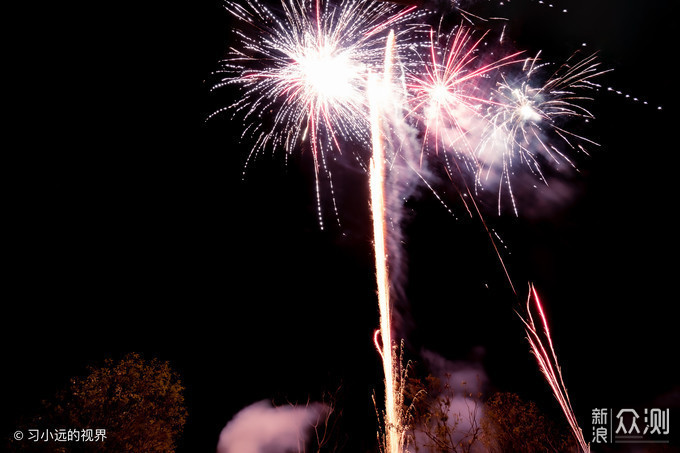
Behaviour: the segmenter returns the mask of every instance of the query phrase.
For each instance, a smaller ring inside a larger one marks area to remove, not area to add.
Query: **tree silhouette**
[[[559,429],[558,425],[547,418],[532,401],[524,402],[516,393],[501,392],[493,394],[490,399],[486,401],[484,417],[482,419],[482,428],[485,434],[481,439],[490,453],[500,453],[518,451],[529,453],[536,452],[578,452],[579,450],[573,440],[564,429]]]
[[[58,394],[53,401],[43,401],[43,412],[26,425],[24,432],[30,437],[29,430],[34,429],[33,438],[27,437],[11,445],[13,451],[46,451],[58,453],[79,452],[125,452],[172,453],[181,434],[187,417],[183,394],[184,388],[177,373],[171,369],[169,363],[157,359],[145,360],[138,354],[132,352],[119,361],[108,359],[101,367],[89,367],[87,376],[71,379],[69,387]],[[56,438],[60,434],[67,436],[66,440]]]
[[[577,446],[565,428],[546,417],[533,402],[522,400],[516,393],[504,392],[493,393],[488,397],[478,391],[470,391],[468,382],[450,383],[450,374],[441,379],[429,375],[424,379],[410,379],[408,386],[407,395],[412,407],[412,418],[409,429],[409,442],[414,452],[442,453],[514,453],[553,452],[557,453],[578,452]]]
[[[451,384],[451,376],[447,374],[443,380],[429,374],[424,380],[416,379],[411,379],[407,386],[407,399],[411,401],[411,418],[408,438],[409,442],[417,452],[456,453],[471,453],[479,451],[481,445],[480,438],[483,434],[480,422],[482,401],[480,392],[471,392],[466,382]]]

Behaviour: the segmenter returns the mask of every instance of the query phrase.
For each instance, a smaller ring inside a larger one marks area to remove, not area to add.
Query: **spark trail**
[[[586,453],[590,452],[589,444],[585,440],[581,429],[578,424],[572,408],[554,348],[549,326],[542,305],[535,287],[531,285],[526,307],[527,319],[518,314],[525,327],[531,350],[537,361],[540,370],[546,379],[568,422],[573,435],[582,451]],[[540,317],[542,328],[542,335],[538,330],[532,314],[531,304],[532,300]]]
[[[385,153],[381,123],[381,113],[390,89],[394,40],[394,33],[390,31],[385,50],[385,61],[382,81],[373,73],[369,79],[368,92],[370,103],[370,115],[372,146],[372,154],[369,167],[369,178],[374,244],[375,263],[378,303],[380,318],[380,328],[376,335],[375,345],[382,359],[385,383],[384,444],[385,453],[400,453],[402,449],[403,434],[399,396],[399,374],[396,370],[397,366],[392,337],[392,305],[390,297],[390,290],[385,215],[386,211],[385,194]],[[380,342],[376,341],[379,332]]]

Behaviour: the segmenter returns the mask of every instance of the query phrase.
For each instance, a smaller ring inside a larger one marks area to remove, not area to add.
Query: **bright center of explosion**
[[[327,45],[317,49],[311,49],[297,59],[305,84],[309,89],[320,101],[342,101],[351,98],[355,90],[353,83],[359,71],[346,54],[335,54]]]
[[[453,97],[445,85],[437,84],[431,89],[430,94],[430,98],[432,103],[437,105],[441,104],[445,104],[450,101],[450,98]]]
[[[441,83],[436,83],[427,90],[427,95],[429,99],[429,104],[426,108],[425,113],[426,118],[431,121],[440,119],[445,115],[446,111],[450,111],[456,104],[455,94],[445,85]]]
[[[530,105],[526,104],[525,104],[520,107],[519,111],[521,118],[525,121],[536,121],[540,120],[540,116]]]
[[[532,103],[527,96],[517,89],[514,89],[513,93],[519,105],[517,112],[522,121],[539,121],[541,117],[537,111],[532,107]]]

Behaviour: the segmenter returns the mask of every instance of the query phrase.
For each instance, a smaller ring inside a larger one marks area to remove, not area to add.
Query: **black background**
[[[380,392],[381,372],[371,340],[377,321],[365,174],[348,164],[334,170],[342,227],[338,227],[326,204],[325,230],[318,225],[311,158],[307,152],[284,160],[281,152],[258,159],[241,178],[248,145],[239,143],[238,125],[223,117],[207,123],[205,117],[227,99],[224,93],[209,93],[211,74],[225,53],[230,27],[228,15],[216,1],[145,5],[44,5],[10,15],[21,24],[11,41],[6,90],[10,99],[2,166],[3,202],[3,436],[11,436],[20,417],[34,413],[41,399],[48,398],[91,365],[133,351],[170,361],[183,378],[190,415],[180,451],[213,451],[221,428],[241,408],[260,399],[283,398],[300,402],[343,384],[346,427],[358,452],[373,447],[376,425],[370,394]],[[452,188],[441,188],[457,217],[450,216],[430,193],[411,201],[405,248],[409,254],[408,295],[413,324],[412,345],[437,351],[451,360],[466,359],[476,346],[484,347],[484,367],[494,388],[515,391],[560,416],[530,354],[514,309],[525,300],[528,281],[535,282],[546,306],[574,409],[588,438],[591,408],[670,407],[669,393],[678,392],[676,291],[676,171],[673,15],[669,2],[578,1],[556,6],[525,0],[502,5],[479,4],[510,18],[508,33],[520,48],[560,60],[586,43],[613,72],[605,77],[594,108],[597,116],[591,137],[601,145],[579,161],[580,173],[572,178],[574,196],[539,216],[496,215],[492,205],[485,214],[505,244],[502,253],[518,294],[512,292],[480,222],[468,216]],[[625,93],[649,101],[649,105],[625,97]]]

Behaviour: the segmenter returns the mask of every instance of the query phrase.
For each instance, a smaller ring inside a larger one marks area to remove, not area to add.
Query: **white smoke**
[[[409,220],[405,205],[408,200],[419,195],[427,181],[433,182],[435,178],[429,169],[427,161],[421,154],[423,149],[418,136],[418,130],[406,121],[407,114],[404,106],[407,105],[404,84],[404,73],[398,73],[392,83],[390,101],[384,104],[381,114],[385,122],[382,129],[387,163],[384,186],[386,227],[390,230],[387,237],[390,283],[390,293],[395,309],[392,313],[392,327],[395,335],[400,338],[405,338],[412,326],[403,286],[406,279],[408,264],[403,245],[405,240],[403,230]]]
[[[425,349],[420,352],[424,362],[428,367],[432,375],[440,379],[447,379],[454,391],[461,392],[465,389],[474,392],[483,391],[488,383],[488,378],[481,362],[484,355],[484,349],[480,347],[473,351],[473,359],[466,361],[452,361],[442,356],[435,352]]]
[[[267,401],[260,401],[246,407],[236,414],[221,431],[217,447],[217,453],[286,453],[292,451],[303,451],[313,428],[328,409],[325,405],[318,403],[308,405],[303,407],[297,406],[284,406],[274,407]]]
[[[441,395],[430,395],[434,397],[448,398],[449,402],[447,415],[451,425],[455,427],[452,433],[452,442],[456,444],[470,438],[470,433],[479,428],[483,415],[483,404],[479,397],[479,393],[483,391],[489,382],[481,362],[484,351],[481,347],[474,351],[474,358],[469,361],[451,361],[432,351],[428,350],[421,351],[421,357],[429,369],[432,375],[448,385]],[[415,440],[420,452],[434,452],[440,450],[433,446],[429,449],[433,442],[424,434],[422,427],[416,426],[414,430]],[[487,450],[482,442],[476,441],[470,447],[470,453],[483,453]]]

